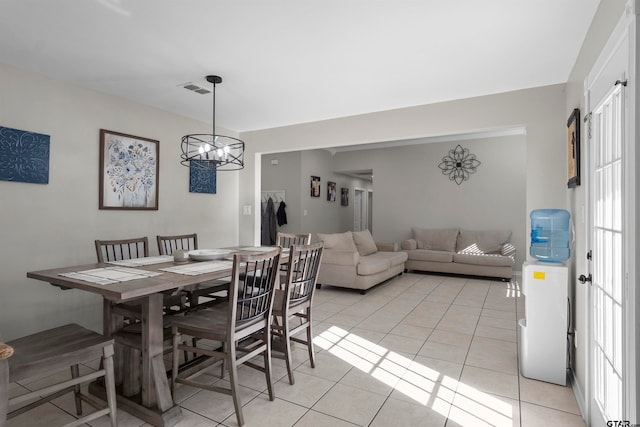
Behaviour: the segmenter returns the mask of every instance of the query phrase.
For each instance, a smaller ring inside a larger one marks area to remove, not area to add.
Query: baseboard
[[[569,369],[568,374],[569,379],[579,410],[583,420],[587,421],[586,404],[584,394],[582,390],[577,382],[573,373],[573,370]]]

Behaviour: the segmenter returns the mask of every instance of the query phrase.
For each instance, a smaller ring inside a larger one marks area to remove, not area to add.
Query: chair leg
[[[82,400],[80,395],[81,391],[81,385],[79,384],[74,386],[74,395],[76,411],[77,415],[80,416],[82,415]],[[71,366],[71,375],[74,379],[79,377],[79,368],[78,364],[76,364]]]
[[[292,369],[291,341],[290,339],[289,322],[283,319],[283,323],[282,328],[283,332],[281,337],[282,341],[283,349],[285,357],[286,366],[290,384],[294,386],[295,380]]]
[[[171,383],[171,392],[173,396],[175,396],[176,390],[176,379],[178,375],[179,355],[178,346],[181,340],[181,334],[176,327],[173,327],[172,334],[173,334],[172,353],[172,360]]]
[[[108,346],[103,349],[103,367],[105,370],[105,378],[104,378],[107,403],[111,413],[109,414],[112,427],[117,427],[117,410],[115,385],[114,364],[113,358],[114,352],[113,346]]]
[[[313,343],[312,317],[310,307],[307,310],[307,323],[308,321],[307,330],[307,344],[309,356],[310,364],[312,368],[315,368],[315,351]]]
[[[266,343],[266,349],[264,353],[263,352],[264,360],[265,376],[266,378],[269,396],[270,401],[274,401],[275,397],[273,390],[271,371],[272,362],[271,355],[271,336],[270,325],[263,329],[263,338]]]
[[[244,421],[238,388],[238,376],[236,360],[236,352],[235,343],[232,342],[224,344],[229,346],[227,354],[226,362],[228,366],[231,393],[233,400],[235,410],[238,424],[240,426],[244,425]]]

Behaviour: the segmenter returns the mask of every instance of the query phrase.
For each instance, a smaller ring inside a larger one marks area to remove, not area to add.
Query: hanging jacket
[[[266,246],[270,246],[276,244],[276,215],[273,201],[270,196],[268,200],[263,214],[261,223],[262,227],[261,232],[261,244]]]
[[[281,225],[287,224],[287,220],[286,211],[285,212],[286,205],[284,201],[280,201],[279,207],[276,214],[277,218],[277,222],[278,226],[283,226]]]

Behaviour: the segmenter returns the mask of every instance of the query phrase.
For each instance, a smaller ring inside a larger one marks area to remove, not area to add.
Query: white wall
[[[217,195],[189,193],[187,168],[179,164],[181,135],[188,133],[211,131],[210,125],[190,120],[158,110],[49,79],[0,64],[0,126],[8,127],[50,135],[50,172],[48,185],[0,181],[0,330],[5,340],[69,322],[76,322],[101,331],[101,303],[99,298],[78,290],[63,291],[43,282],[25,278],[28,271],[96,262],[93,240],[149,236],[151,253],[157,253],[155,238],[156,234],[176,234],[198,232],[200,247],[218,247],[238,244],[238,172],[218,173]],[[99,132],[101,128],[160,140],[159,211],[107,211],[98,209]]]

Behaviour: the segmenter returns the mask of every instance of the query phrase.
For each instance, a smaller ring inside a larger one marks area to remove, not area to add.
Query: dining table
[[[140,393],[133,396],[126,396],[119,391],[117,395],[118,407],[154,426],[173,426],[182,419],[182,411],[172,398],[166,369],[163,357],[163,293],[184,289],[209,281],[229,277],[232,272],[233,253],[250,253],[265,252],[276,248],[272,247],[239,246],[228,248],[230,252],[224,259],[197,261],[191,258],[185,262],[175,262],[172,255],[155,256],[110,262],[63,267],[27,272],[27,277],[66,289],[76,289],[100,295],[103,300],[103,335],[110,336],[117,332],[118,323],[112,307],[116,304],[134,301],[141,306],[141,350]],[[93,383],[89,390],[99,396],[104,392],[98,383]],[[288,260],[288,251],[283,250],[280,259],[281,265]],[[115,366],[123,366],[121,361]]]

